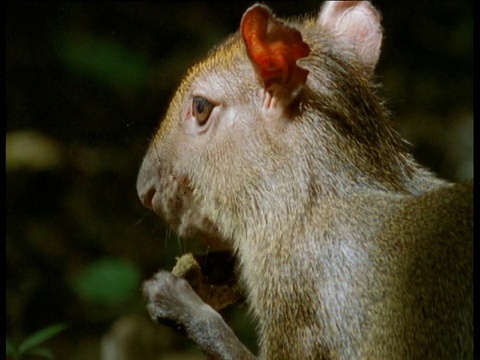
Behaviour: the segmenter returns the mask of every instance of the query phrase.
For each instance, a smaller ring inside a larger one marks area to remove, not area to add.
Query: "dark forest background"
[[[6,325],[7,345],[16,347],[29,336],[54,324],[67,324],[68,328],[43,344],[58,359],[120,359],[113,351],[132,351],[131,359],[202,359],[200,352],[170,330],[154,326],[148,319],[140,290],[140,283],[160,268],[170,269],[179,255],[188,251],[202,251],[195,243],[176,238],[156,217],[141,206],[135,191],[136,175],[149,140],[154,132],[175,88],[186,69],[228,34],[236,30],[243,12],[253,2],[6,2]],[[385,35],[383,50],[377,71],[382,93],[395,117],[398,129],[410,142],[417,158],[441,176],[453,181],[473,178],[473,1],[444,1],[419,2],[373,1],[382,13]],[[244,305],[228,309],[224,314],[241,338],[255,351],[255,338]],[[278,15],[286,16],[317,12],[319,1],[302,0],[293,2],[267,2]]]

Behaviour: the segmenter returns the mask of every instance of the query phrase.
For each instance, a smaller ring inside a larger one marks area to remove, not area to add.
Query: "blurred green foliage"
[[[140,53],[133,52],[119,44],[111,41],[111,39],[85,36],[81,37],[67,36],[56,41],[59,48],[57,50],[59,58],[71,71],[77,75],[84,76],[102,85],[110,86],[113,88],[119,88],[124,87],[130,91],[134,91],[143,90],[148,83],[149,72],[150,68],[147,57]]]
[[[107,305],[125,300],[134,297],[137,293],[140,286],[141,276],[138,269],[132,264],[120,259],[103,258],[89,264],[72,278],[72,288],[78,296],[87,300]]]
[[[67,325],[63,324],[54,324],[56,325],[51,325],[30,335],[17,347],[7,338],[6,341],[6,355],[11,357],[15,360],[19,360],[29,355],[53,360],[55,358],[50,350],[42,346],[43,343],[49,340],[67,328]]]

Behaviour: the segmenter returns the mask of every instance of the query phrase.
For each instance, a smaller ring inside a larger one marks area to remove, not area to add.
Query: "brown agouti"
[[[243,16],[240,29],[189,71],[176,93],[143,161],[136,188],[143,203],[172,225],[179,235],[217,240],[234,250],[250,310],[257,324],[261,359],[462,359],[473,358],[473,183],[453,184],[437,178],[413,159],[399,134],[394,131],[388,111],[377,95],[372,76],[383,42],[379,14],[368,1],[326,1],[316,19],[286,21],[277,18],[265,5],[253,5]],[[216,311],[202,302],[186,281],[162,270],[144,286],[150,312],[157,320],[178,326],[213,359],[253,358]]]

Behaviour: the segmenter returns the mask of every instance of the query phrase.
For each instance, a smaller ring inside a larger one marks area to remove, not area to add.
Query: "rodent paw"
[[[145,282],[143,286],[143,292],[148,300],[148,310],[152,319],[158,322],[165,323],[165,320],[170,320],[179,325],[184,325],[184,321],[191,315],[194,310],[204,303],[191,287],[189,283],[184,279],[162,270],[155,274],[153,278]]]

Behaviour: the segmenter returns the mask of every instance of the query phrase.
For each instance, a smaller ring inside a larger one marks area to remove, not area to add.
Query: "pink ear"
[[[337,37],[337,39],[352,47],[358,55],[364,65],[367,72],[372,72],[379,58],[382,40],[381,17],[369,1],[326,1],[322,7],[317,22],[320,26],[329,31]]]
[[[249,56],[259,77],[263,81],[265,89],[274,84],[278,84],[291,95],[296,93],[305,84],[308,74],[308,70],[301,68],[296,64],[297,60],[306,57],[310,54],[310,48],[302,39],[300,32],[277,19],[274,16],[268,8],[262,5],[257,4],[249,8],[243,16],[241,24],[241,31],[247,50]]]

